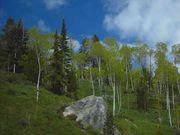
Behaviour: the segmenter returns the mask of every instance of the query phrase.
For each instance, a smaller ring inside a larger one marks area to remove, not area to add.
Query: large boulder
[[[66,107],[63,113],[64,117],[69,116],[74,116],[76,117],[72,117],[76,119],[76,121],[81,123],[83,127],[84,128],[88,128],[86,127],[91,126],[96,129],[102,133],[103,133],[104,124],[106,119],[106,114],[107,106],[103,98],[103,97],[92,96],[88,96],[74,103],[70,106]],[[115,135],[121,135],[121,133],[115,127],[114,134]]]
[[[70,106],[66,107],[63,113],[64,117],[74,115],[76,116],[76,121],[81,123],[83,126],[85,128],[89,126],[91,126],[96,129],[102,133],[103,131],[104,124],[106,117],[106,104],[102,97],[93,96],[89,96],[85,98],[76,102]]]

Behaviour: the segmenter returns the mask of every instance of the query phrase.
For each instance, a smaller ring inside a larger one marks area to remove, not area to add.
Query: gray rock
[[[85,128],[89,126],[91,126],[96,129],[102,133],[103,131],[104,124],[106,116],[106,104],[102,97],[91,96],[87,96],[89,97],[83,98],[83,99],[76,102],[70,106],[66,107],[63,113],[63,114],[65,117],[71,115],[75,115],[77,117],[76,120],[76,121],[81,123],[83,126]]]
[[[96,129],[102,133],[103,133],[104,124],[106,117],[106,111],[107,109],[106,104],[102,97],[92,96],[88,96],[76,102],[70,106],[66,107],[63,113],[63,115],[64,117],[73,115],[76,116],[76,121],[81,123],[83,127],[84,128],[88,128],[86,127],[91,126]],[[115,135],[120,135],[120,132],[115,127]]]

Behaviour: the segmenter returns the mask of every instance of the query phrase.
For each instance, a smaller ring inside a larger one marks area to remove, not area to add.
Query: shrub
[[[27,83],[26,79],[27,81],[27,79],[24,74],[14,73],[16,74],[12,73],[4,72],[0,71],[0,83],[2,84],[7,82],[12,83]]]
[[[16,91],[12,89],[8,89],[6,92],[7,95],[16,95]]]

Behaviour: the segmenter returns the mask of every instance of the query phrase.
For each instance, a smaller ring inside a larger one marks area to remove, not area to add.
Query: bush
[[[7,83],[5,82],[14,83],[27,83],[26,79],[27,81],[27,79],[24,74],[15,73],[11,73],[5,72],[0,71],[0,84]]]
[[[9,89],[6,91],[7,96],[8,95],[14,95],[12,96],[16,95],[16,94],[15,90]]]

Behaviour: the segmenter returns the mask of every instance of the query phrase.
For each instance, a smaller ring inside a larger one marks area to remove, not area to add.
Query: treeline
[[[30,81],[36,83],[37,89],[37,102],[39,95],[39,84],[43,85],[53,92],[62,95],[66,95],[76,99],[76,91],[78,88],[78,82],[84,80],[88,81],[93,95],[99,95],[104,97],[105,99],[112,98],[112,102],[113,118],[122,110],[122,99],[126,99],[127,103],[126,109],[130,109],[130,95],[134,95],[136,99],[137,110],[147,111],[153,108],[157,110],[159,115],[158,117],[160,124],[162,121],[162,117],[161,112],[167,110],[167,114],[170,126],[175,126],[179,127],[180,122],[179,119],[179,110],[180,80],[180,75],[178,71],[177,65],[179,61],[180,53],[180,45],[178,44],[172,46],[172,52],[168,53],[168,45],[161,42],[157,43],[155,49],[150,48],[147,44],[142,43],[138,43],[131,47],[127,44],[119,44],[118,41],[113,38],[107,38],[101,41],[96,34],[91,38],[85,38],[82,40],[82,44],[78,52],[73,52],[73,44],[68,37],[64,18],[62,21],[62,26],[60,34],[56,31],[54,34],[50,33],[44,33],[36,28],[25,29],[21,20],[16,24],[12,18],[8,18],[6,24],[1,30],[0,43],[0,66],[1,70],[9,72],[25,74]],[[168,59],[170,54],[174,61]],[[112,91],[109,93],[109,88]],[[174,114],[173,119],[172,118],[172,114]]]
[[[142,43],[138,43],[131,47],[127,44],[120,44],[113,38],[107,38],[100,42],[96,35],[90,39],[84,39],[81,46],[80,50],[76,55],[76,64],[78,67],[79,74],[79,78],[88,80],[91,84],[92,92],[95,96],[98,93],[106,98],[109,97],[108,88],[112,89],[112,98],[113,116],[119,113],[122,109],[122,99],[126,98],[127,105],[126,107],[129,111],[130,105],[130,101],[133,94],[136,98],[136,104],[138,110],[147,111],[151,109],[157,110],[158,114],[158,119],[160,123],[163,121],[162,116],[162,111],[167,110],[167,115],[169,119],[169,125],[179,127],[180,106],[179,102],[180,94],[180,75],[178,71],[177,65],[179,61],[180,51],[180,45],[178,44],[172,46],[172,52],[168,52],[168,44],[161,42],[157,43],[155,49],[150,48],[147,44]],[[173,57],[173,59],[169,61],[169,57]],[[95,91],[95,83],[98,88]],[[172,121],[172,114],[174,115]]]
[[[77,80],[75,74],[75,67],[72,61],[73,50],[71,41],[68,37],[66,33],[66,27],[64,18],[62,21],[62,27],[60,35],[56,29],[55,34],[49,33],[43,33],[40,29],[33,27],[27,30],[24,27],[22,20],[20,20],[16,23],[11,17],[7,19],[5,26],[1,30],[0,41],[0,69],[9,73],[23,73],[27,78],[29,80],[36,83],[37,91],[37,102],[39,98],[39,88],[40,84],[44,85],[51,91],[57,94],[62,95],[67,95],[71,97],[76,98],[75,93],[78,87]]]

